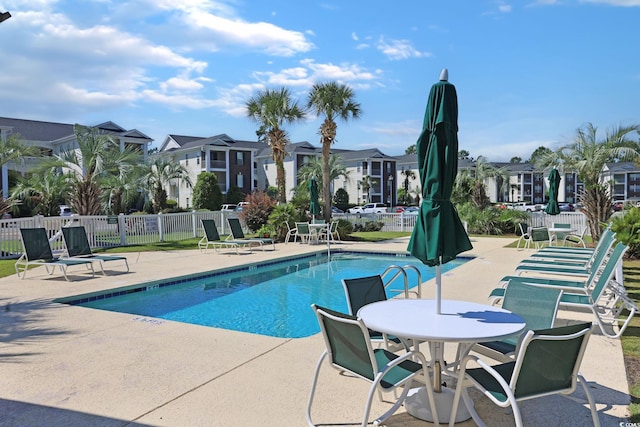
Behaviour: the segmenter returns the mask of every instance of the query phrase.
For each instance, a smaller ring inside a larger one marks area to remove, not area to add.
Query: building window
[[[199,165],[200,165],[200,157],[196,157],[196,164]]]
[[[188,165],[189,163],[189,159],[188,154],[185,154],[185,165]]]
[[[187,208],[190,207],[189,200],[188,196],[186,199],[186,206]]]
[[[236,165],[241,166],[245,165],[244,164],[244,153],[242,152],[236,152]]]
[[[240,188],[244,188],[244,177],[242,173],[238,173],[236,177],[236,186]]]

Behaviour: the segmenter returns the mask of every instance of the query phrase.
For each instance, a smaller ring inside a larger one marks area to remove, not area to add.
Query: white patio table
[[[570,228],[554,227],[548,227],[550,246],[553,246],[555,241],[555,245],[558,245],[558,241],[557,236],[558,233],[574,233],[578,230],[572,227]]]
[[[441,300],[441,314],[436,313],[435,300],[427,299],[393,299],[364,305],[357,314],[370,329],[419,342],[429,342],[433,365],[444,367],[443,356],[445,342],[459,343],[458,360],[448,365],[455,367],[461,358],[467,355],[473,345],[479,342],[498,340],[521,333],[526,327],[524,320],[515,314],[497,307],[464,301],[448,300]],[[435,393],[439,422],[448,422],[452,415],[457,423],[470,418],[469,411],[474,409],[461,405],[456,415],[450,413],[454,390],[445,387],[439,393]],[[423,420],[433,421],[425,389],[421,388],[412,392],[405,404],[408,413]],[[466,395],[465,404],[470,404],[470,399]],[[433,372],[439,379],[440,373]]]

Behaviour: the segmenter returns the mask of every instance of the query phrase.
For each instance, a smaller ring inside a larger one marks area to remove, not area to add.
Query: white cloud
[[[381,36],[376,45],[377,48],[391,60],[398,60],[411,58],[428,57],[432,54],[425,52],[421,52],[414,48],[408,40],[391,40],[390,42],[386,42]]]

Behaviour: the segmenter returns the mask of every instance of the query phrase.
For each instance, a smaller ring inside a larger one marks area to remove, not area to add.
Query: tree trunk
[[[611,198],[607,189],[605,186],[599,184],[588,188],[580,195],[580,200],[583,206],[581,210],[586,216],[589,229],[592,238],[594,242],[599,240],[602,230],[602,225],[607,223],[611,216],[611,211],[612,207]]]
[[[331,203],[330,172],[329,168],[330,150],[332,143],[334,142],[337,129],[336,123],[328,118],[326,118],[321,128],[321,138],[323,159],[322,166],[323,199],[324,205],[324,217],[325,221],[329,222],[331,218]]]

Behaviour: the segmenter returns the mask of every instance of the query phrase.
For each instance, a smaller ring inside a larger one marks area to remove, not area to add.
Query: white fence
[[[237,213],[224,211],[197,212],[145,215],[91,216],[51,217],[35,216],[35,217],[0,220],[0,259],[17,258],[22,252],[19,228],[43,227],[47,230],[54,252],[61,252],[64,248],[60,229],[65,226],[76,225],[85,227],[92,248],[99,248],[140,244],[148,244],[166,241],[175,241],[204,236],[200,219],[214,219],[219,227],[220,234],[229,234],[226,217],[237,217]],[[354,224],[364,224],[370,220],[384,223],[382,231],[395,231],[408,232],[412,231],[417,219],[417,215],[406,215],[402,213],[379,213],[377,214],[336,214],[333,218],[347,220]],[[586,225],[585,215],[578,213],[562,213],[553,217],[540,213],[532,213],[529,221],[532,226],[550,226],[552,222],[568,223],[580,233]]]
[[[586,217],[582,212],[562,212],[557,215],[550,215],[543,212],[532,212],[528,222],[531,227],[551,227],[553,223],[559,223],[570,224],[571,228],[575,229],[577,234],[581,234],[586,227],[587,230],[586,234],[588,235],[589,233]]]

